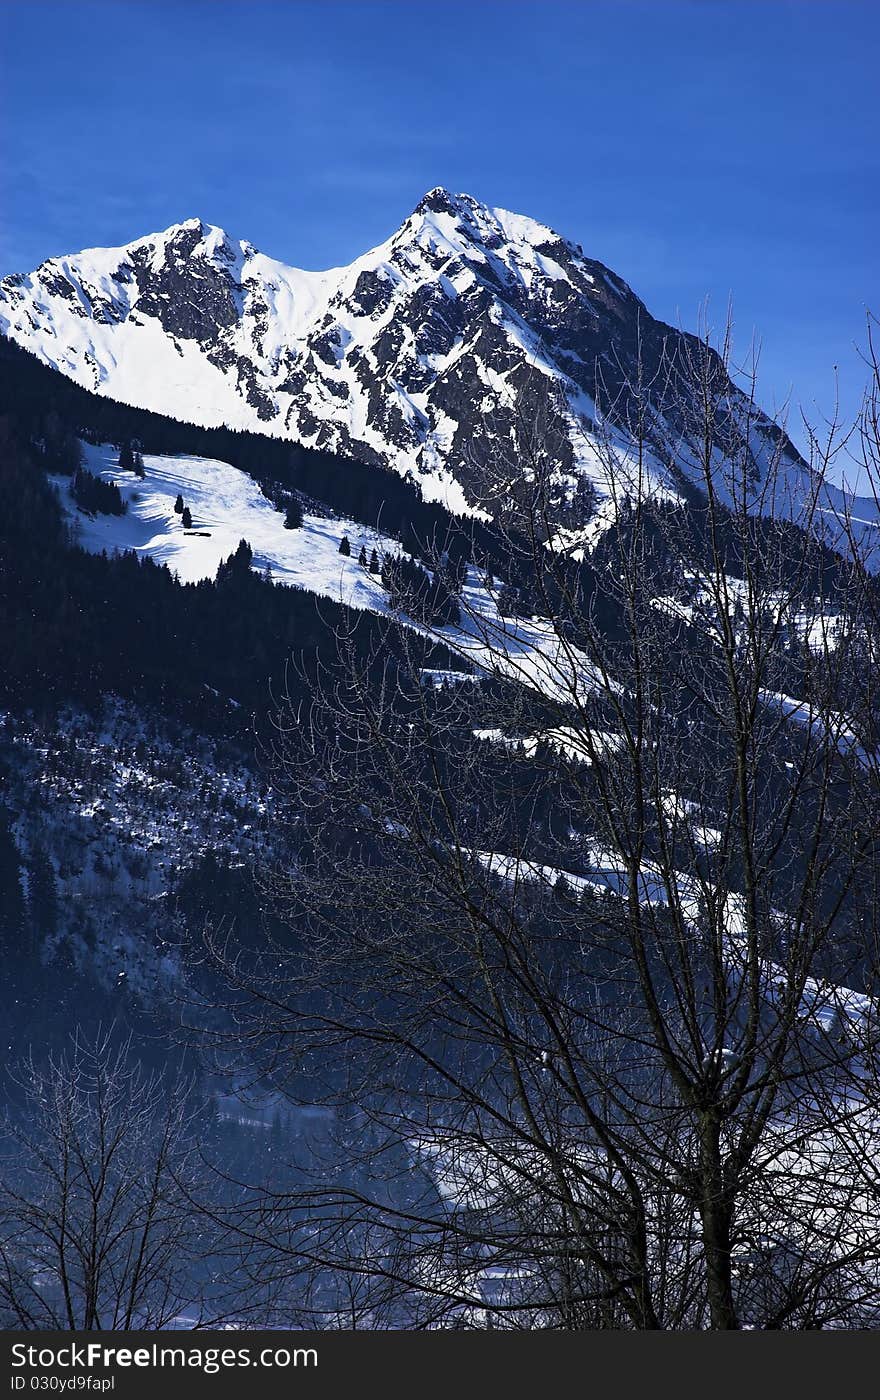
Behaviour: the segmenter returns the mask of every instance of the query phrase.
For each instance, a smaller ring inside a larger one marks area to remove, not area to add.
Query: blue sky
[[[343,263],[389,235],[428,188],[440,183],[548,222],[626,278],[657,316],[693,328],[704,297],[717,323],[732,296],[739,344],[761,335],[761,395],[771,410],[791,393],[813,413],[832,409],[836,364],[844,410],[854,410],[864,378],[856,353],[867,305],[880,312],[880,83],[880,4],[855,0],[440,0],[273,0],[98,0],[94,3],[1,0],[0,34],[0,274],[33,267],[47,256],[88,246],[121,243],[196,214],[290,263],[312,268]]]

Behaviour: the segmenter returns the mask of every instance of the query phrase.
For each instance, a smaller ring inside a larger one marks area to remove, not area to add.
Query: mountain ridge
[[[507,453],[523,462],[530,452],[529,433],[537,423],[554,451],[556,504],[561,509],[577,501],[579,483],[598,485],[596,376],[606,384],[610,402],[620,398],[638,352],[656,364],[667,340],[693,339],[655,320],[623,280],[546,225],[438,187],[428,192],[392,237],[344,267],[312,272],[290,268],[201,219],[191,218],[117,248],[88,250],[47,260],[31,274],[15,274],[0,281],[0,331],[85,387],[118,400],[203,424],[248,428],[380,464],[417,479],[426,495],[461,513],[492,512],[498,499],[498,461]]]
[[[547,507],[557,523],[569,529],[572,545],[590,543],[592,517],[627,480],[637,459],[661,493],[682,499],[701,482],[700,443],[688,437],[688,416],[669,389],[669,365],[711,352],[694,336],[655,319],[623,279],[544,223],[438,187],[429,191],[391,237],[345,266],[316,271],[289,267],[195,216],[116,248],[98,248],[49,259],[31,274],[16,273],[0,281],[0,333],[83,387],[118,402],[200,425],[251,431],[395,471],[455,514],[489,518],[504,510],[517,489],[528,483],[536,453],[549,462]],[[725,402],[719,418],[748,420],[747,466],[757,492],[771,469],[780,471],[787,514],[811,494],[812,474],[785,433],[734,384],[716,356],[712,371]],[[846,504],[842,493],[827,486],[831,514]],[[644,418],[638,394],[645,393],[649,411]]]

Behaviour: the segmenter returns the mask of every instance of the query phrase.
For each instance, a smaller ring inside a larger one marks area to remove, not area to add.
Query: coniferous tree
[[[358,562],[363,568],[367,568],[367,558],[364,545],[362,543],[358,557]]]
[[[42,846],[37,846],[34,850],[28,869],[28,919],[33,947],[37,949],[56,932],[58,917],[58,902],[55,872],[48,854]]]
[[[175,513],[182,514],[184,507],[184,501],[181,493],[178,493],[175,501],[174,508]]]
[[[389,601],[393,608],[419,620],[442,626],[458,624],[460,617],[459,607],[446,574],[438,568],[433,578],[423,566],[399,554],[391,559],[383,559],[382,579],[389,592]]]
[[[132,471],[142,480],[145,476],[145,468],[141,452],[138,449],[134,454],[133,466]]]
[[[181,515],[181,522],[184,529],[192,529],[192,519],[189,507],[184,506]]]
[[[373,574],[380,574],[380,562],[376,548],[374,547],[371,552],[369,563],[369,571]]]
[[[302,527],[303,523],[303,512],[301,504],[296,497],[291,497],[286,506],[285,519],[284,524],[286,529],[297,529]]]
[[[21,879],[21,862],[19,852],[12,834],[7,813],[0,808],[0,951],[5,956],[15,955],[21,947],[25,925],[25,910]]]
[[[118,468],[122,471],[134,471],[135,459],[130,442],[126,441],[121,446],[118,459]]]
[[[253,558],[252,548],[246,540],[242,539],[237,547],[236,551],[220,564],[217,571],[216,580],[219,583],[237,578],[245,577],[249,574]]]
[[[351,546],[347,535],[343,535],[341,539],[338,552],[345,557],[349,557],[351,554]]]
[[[86,469],[81,467],[75,472],[71,488],[71,493],[78,506],[84,511],[93,514],[123,515],[126,510],[126,505],[115,482],[106,482]]]
[[[51,407],[35,425],[35,446],[40,453],[46,468],[50,471],[71,476],[82,463],[82,449],[79,440],[71,430],[70,425],[64,422],[55,408]]]
[[[520,614],[521,608],[517,590],[512,584],[505,584],[498,591],[496,603],[499,614],[504,617],[514,617]]]
[[[428,596],[429,618],[434,624],[440,626],[457,626],[460,622],[460,610],[458,600],[452,587],[447,572],[438,572],[435,577]]]

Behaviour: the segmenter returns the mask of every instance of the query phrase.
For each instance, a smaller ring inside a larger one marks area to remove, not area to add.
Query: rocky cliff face
[[[606,452],[597,443],[610,430],[623,471],[633,427],[632,387],[639,371],[651,385],[650,470],[677,489],[688,469],[687,417],[656,373],[664,357],[682,358],[696,342],[656,320],[622,280],[544,224],[435,188],[388,241],[344,268],[310,273],[287,267],[195,219],[117,249],[93,250],[50,260],[29,276],[13,275],[0,282],[0,330],[86,387],[116,399],[200,423],[254,429],[385,465],[419,480],[427,497],[442,499],[455,510],[495,509],[513,482],[527,480],[535,446],[553,456],[552,508],[583,524],[604,486]],[[797,475],[804,466],[774,423],[761,418],[754,434],[755,476],[760,477],[763,458],[781,443],[787,467]]]

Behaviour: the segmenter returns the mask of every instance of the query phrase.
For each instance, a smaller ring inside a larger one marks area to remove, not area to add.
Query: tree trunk
[[[733,1295],[731,1260],[731,1209],[725,1185],[720,1145],[720,1125],[711,1115],[701,1124],[701,1193],[700,1208],[710,1322],[713,1330],[737,1330],[739,1326]]]

